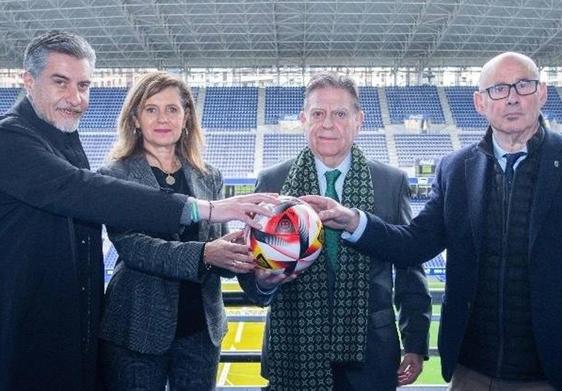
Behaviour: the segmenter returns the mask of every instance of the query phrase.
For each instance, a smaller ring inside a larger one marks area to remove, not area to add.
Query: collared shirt
[[[327,182],[324,174],[328,171],[338,169],[341,173],[341,174],[336,181],[335,188],[341,203],[343,192],[343,188],[345,177],[351,168],[351,154],[350,152],[337,167],[331,168],[327,166],[319,159],[315,156],[315,162],[319,186],[320,194],[324,195],[326,191]],[[366,215],[361,211],[359,211],[360,218],[360,222],[358,227],[353,234],[343,231],[341,237],[346,240],[353,242],[355,242],[359,239],[365,228],[367,223]],[[362,227],[362,229],[358,228]]]
[[[527,156],[528,149],[526,143],[523,148],[517,151],[509,152],[501,148],[495,137],[494,133],[492,133],[493,152],[496,159],[500,165],[503,171],[505,172],[506,165],[507,161],[506,157],[503,155],[510,153],[525,152],[526,154],[520,157],[515,163],[513,167],[515,171],[520,163],[524,160]]]
[[[320,159],[316,157],[314,158],[319,186],[319,190],[321,195],[325,194],[327,186],[327,182],[326,180],[325,173],[336,169],[340,171],[341,173],[335,183],[335,187],[338,197],[341,202],[343,194],[343,187],[345,178],[351,167],[351,153],[349,153],[339,165],[335,167],[329,167],[324,164]]]
[[[337,169],[341,172],[341,174],[336,181],[335,188],[341,203],[343,192],[343,188],[345,177],[351,168],[351,154],[350,152],[337,167],[331,168],[327,166],[319,159],[315,156],[315,163],[319,185],[320,195],[325,195],[327,184],[325,173],[332,170]],[[360,220],[358,228],[352,234],[345,231],[342,232],[341,236],[342,238],[351,242],[355,242],[359,239],[367,224],[367,216],[361,211],[359,211]]]

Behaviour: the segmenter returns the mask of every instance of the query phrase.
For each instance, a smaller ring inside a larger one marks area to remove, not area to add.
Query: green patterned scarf
[[[368,257],[345,245],[339,245],[339,269],[335,283],[333,305],[330,312],[328,293],[328,261],[323,251],[313,265],[294,281],[281,286],[277,296],[271,307],[269,353],[268,361],[270,389],[276,391],[287,390],[312,391],[331,390],[333,385],[331,362],[360,362],[364,360],[367,338],[370,262]],[[355,207],[372,213],[374,209],[373,185],[367,161],[359,148],[353,145],[351,167],[345,178],[342,204],[348,207]],[[296,158],[282,187],[281,194],[295,196],[319,194],[319,188],[313,153],[306,147]]]

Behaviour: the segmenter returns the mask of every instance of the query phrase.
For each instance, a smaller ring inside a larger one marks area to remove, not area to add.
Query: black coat
[[[478,282],[478,269],[484,252],[485,212],[486,208],[485,189],[489,165],[495,163],[474,145],[452,153],[441,160],[432,187],[431,197],[422,211],[408,226],[388,225],[374,215],[370,215],[366,230],[356,245],[360,250],[403,266],[420,263],[447,248],[447,254],[445,298],[442,306],[439,336],[439,348],[443,376],[446,381],[450,381],[457,364]],[[560,286],[562,278],[562,203],[560,197],[562,188],[562,136],[547,130],[540,152],[538,173],[529,223],[529,275],[533,332],[544,371],[550,383],[558,390],[562,390],[562,366],[559,359],[562,349],[562,290]]]
[[[158,190],[92,173],[76,132],[64,133],[37,117],[28,99],[24,98],[15,105],[7,115],[0,120],[0,391],[92,390],[95,386],[98,324],[103,292],[103,264],[101,242],[101,222],[118,227],[173,233],[180,229],[180,216],[185,203],[185,196],[166,194]]]

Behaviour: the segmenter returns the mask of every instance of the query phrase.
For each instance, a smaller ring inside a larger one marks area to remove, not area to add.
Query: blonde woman
[[[155,232],[119,232],[110,228],[109,235],[119,254],[115,271],[107,290],[106,303],[101,326],[101,348],[104,383],[109,390],[164,390],[167,382],[172,390],[214,390],[221,341],[227,328],[220,287],[220,277],[250,272],[254,267],[245,245],[235,243],[240,236],[240,231],[225,236],[221,224],[208,224],[209,216],[192,216],[200,223],[187,226],[181,235],[168,235]],[[167,192],[182,193],[200,199],[214,200],[222,198],[222,176],[216,169],[204,163],[201,154],[203,138],[196,116],[194,103],[188,87],[182,80],[163,72],[145,74],[129,92],[120,115],[118,127],[118,139],[110,154],[111,163],[100,171],[105,174],[159,188]],[[213,214],[212,206],[205,213]]]

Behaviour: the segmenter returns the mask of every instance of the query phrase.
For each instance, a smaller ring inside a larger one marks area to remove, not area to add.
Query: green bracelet
[[[196,201],[192,201],[190,205],[190,214],[192,222],[196,223],[200,221],[200,218],[199,209]]]

